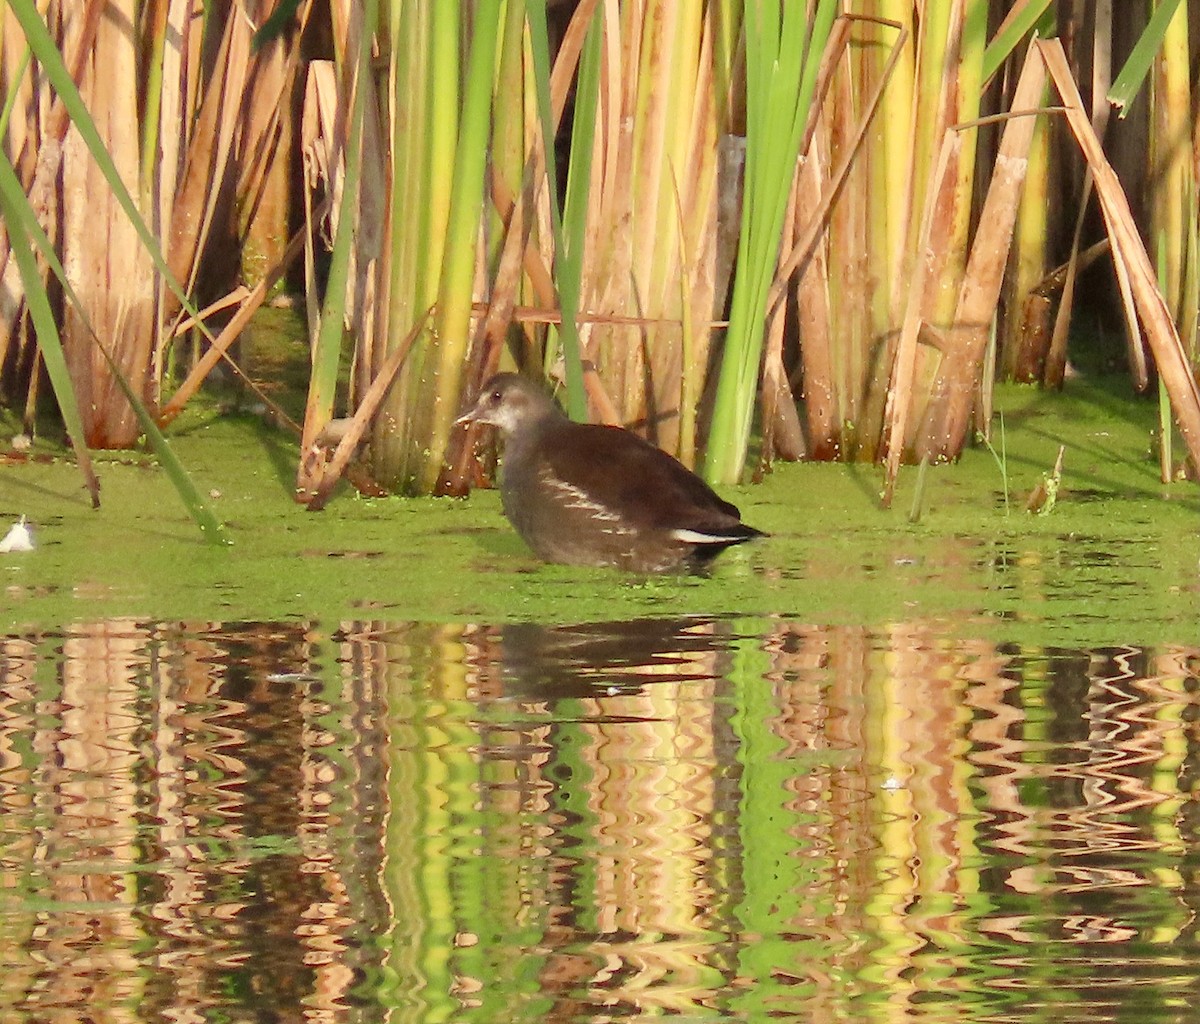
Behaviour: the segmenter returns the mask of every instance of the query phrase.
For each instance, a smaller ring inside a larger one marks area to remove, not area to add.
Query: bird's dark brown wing
[[[576,488],[635,527],[704,530],[731,526],[740,521],[739,508],[719,497],[706,483],[670,456],[631,432],[615,427],[564,422],[545,432],[540,454],[555,477]]]

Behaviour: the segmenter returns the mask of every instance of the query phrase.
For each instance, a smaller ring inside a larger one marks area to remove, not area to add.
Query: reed
[[[586,420],[587,410],[582,364],[582,342],[577,321],[582,286],[583,260],[600,88],[600,70],[602,39],[601,9],[597,2],[580,4],[572,18],[566,38],[581,40],[578,52],[578,76],[570,158],[567,177],[565,206],[560,208],[557,189],[553,185],[559,178],[553,141],[565,91],[560,83],[557,102],[552,98],[550,53],[547,35],[547,11],[544,1],[529,5],[530,34],[533,40],[531,59],[540,134],[529,139],[531,150],[539,150],[543,156],[544,180],[549,218],[549,236],[557,257],[554,289],[561,315],[556,331],[550,331],[542,357],[543,370],[550,376],[561,352],[568,411],[575,420]],[[569,61],[565,60],[554,68],[561,84]]]
[[[1194,360],[1198,309],[1196,171],[1191,142],[1196,109],[1190,87],[1188,8],[1185,4],[1159,2],[1147,32],[1154,31],[1162,20],[1161,37],[1152,37],[1155,53],[1151,74],[1150,178],[1154,183],[1150,207],[1150,235],[1156,258],[1158,282],[1170,314],[1180,333],[1180,342],[1190,359]],[[1169,397],[1164,383],[1160,385],[1160,448],[1161,478],[1165,484],[1174,478]],[[1171,11],[1169,19],[1157,17]]]
[[[353,8],[345,26],[345,49],[342,62],[343,89],[340,94],[348,99],[348,107],[338,111],[345,118],[347,141],[344,150],[338,153],[344,167],[336,220],[336,226],[323,301],[316,331],[312,341],[312,369],[307,398],[301,447],[304,452],[310,451],[334,414],[344,326],[347,313],[348,290],[351,284],[351,263],[354,246],[363,244],[356,231],[363,157],[364,122],[371,77],[370,69],[371,43],[379,11],[377,0],[368,0],[364,6]],[[301,458],[297,473],[296,496],[298,501],[309,501],[320,484],[320,476],[314,479],[312,471],[316,463]]]
[[[1001,378],[1031,383],[1041,379],[1051,338],[1051,304],[1048,298],[1037,293],[1051,268],[1051,232],[1060,229],[1065,219],[1051,200],[1057,163],[1052,145],[1052,118],[1039,116],[1035,123],[1027,157],[1028,163],[1020,195],[1012,245],[1011,266],[1005,280],[1000,314],[998,356]],[[1001,69],[999,44],[1012,37],[1021,41],[1003,52],[1003,56],[1018,52],[1025,37],[1031,33],[1043,38],[1054,35],[1056,26],[1056,11],[1044,2],[1026,5],[1021,20],[1009,16],[984,54],[984,76],[989,80]],[[981,432],[987,433],[987,421],[978,423]],[[1076,222],[1082,227],[1082,215]]]
[[[729,327],[726,335],[703,474],[712,483],[733,483],[740,477],[747,452],[757,385],[767,299],[778,256],[782,226],[802,139],[816,87],[818,66],[838,8],[835,3],[819,0],[811,22],[799,4],[750,4],[745,11],[746,75],[746,167],[737,273],[734,280]]]
[[[687,461],[694,458],[694,430],[681,431],[681,395],[707,357],[709,332],[702,328],[693,333],[690,365],[684,368],[682,320],[707,326],[714,317],[717,145],[725,114],[714,89],[723,7],[664,0],[619,4],[609,0],[599,5],[596,59],[581,59],[576,101],[595,105],[595,133],[573,134],[567,208],[568,224],[580,217],[574,239],[567,239],[564,270],[579,266],[579,308],[598,315],[580,327],[581,356],[597,373],[589,382],[594,416],[632,426]],[[591,175],[574,190],[576,162]],[[686,276],[692,284],[686,292],[679,285]]]
[[[203,26],[190,1],[172,0],[167,7],[156,5],[142,22],[131,4],[124,23],[143,25],[151,35],[144,89],[155,90],[141,109],[138,100],[142,71],[136,39],[114,27],[122,21],[99,0],[54,11],[48,24],[28,0],[17,0],[6,9],[46,75],[33,81],[21,117],[9,121],[7,137],[20,153],[24,185],[39,219],[58,218],[63,238],[63,261],[100,333],[111,339],[113,359],[139,394],[156,401],[164,364],[163,351],[173,334],[165,325],[177,310],[197,314],[180,281],[194,282],[198,263],[218,225],[227,222],[238,199],[253,206],[255,195],[224,188],[230,160],[225,158],[240,112],[239,79],[232,73],[218,76],[221,88],[201,92],[198,38]],[[62,335],[75,388],[81,395],[89,444],[124,447],[137,439],[138,423],[83,326],[65,309]],[[237,48],[249,31],[243,19],[226,19],[220,52],[234,71],[254,66]],[[0,308],[0,358],[17,334],[18,301]],[[109,252],[122,253],[121,273],[108,274]],[[13,267],[2,249],[4,280],[13,280]],[[163,152],[159,160],[150,159],[141,147],[156,146]],[[164,48],[160,41],[178,30],[178,44]],[[35,116],[39,103],[46,103],[50,117]],[[254,136],[245,133],[241,139],[253,148]],[[192,84],[190,90],[178,88],[181,77]],[[11,85],[21,92],[23,77]]]
[[[432,493],[445,461],[452,423],[459,413],[458,400],[470,340],[475,264],[489,135],[497,36],[500,30],[500,0],[480,0],[472,9],[473,20],[459,130],[454,153],[446,231],[446,249],[438,288],[433,330],[437,343],[430,351],[423,373],[425,387],[420,396],[429,421],[427,447],[417,485],[421,493]],[[437,20],[455,5],[437,4]]]
[[[292,260],[305,253],[313,367],[297,475],[298,497],[324,503],[352,452],[323,464],[318,442],[331,418],[352,417],[370,475],[396,493],[462,493],[473,480],[472,439],[451,426],[465,394],[505,361],[564,383],[571,415],[624,423],[670,450],[718,483],[741,478],[756,417],[763,433],[760,473],[775,455],[887,460],[889,495],[902,460],[952,460],[988,421],[998,344],[1000,372],[1061,382],[1078,269],[1095,247],[1082,212],[1094,187],[1106,219],[1136,385],[1144,385],[1143,332],[1189,451],[1200,443],[1200,408],[1186,376],[1200,303],[1187,5],[1158,2],[1111,93],[1123,110],[1149,81],[1148,264],[1113,168],[1095,156],[1108,105],[1096,102],[1080,123],[1073,70],[1043,38],[1056,30],[1080,39],[1079,7],[1032,0],[1003,5],[977,0],[866,0],[849,16],[835,0],[788,4],[774,0],[588,0],[570,7],[534,0],[245,3],[233,8],[191,0],[89,0],[74,4],[11,0],[4,10],[4,150],[36,224],[54,224],[69,285],[80,298],[57,314],[63,367],[35,346],[23,320],[36,302],[7,232],[0,239],[0,388],[33,409],[43,358],[66,417],[74,397],[85,445],[131,444],[146,429],[124,386],[167,425],[219,360],[236,367],[234,337]],[[285,246],[267,195],[281,137],[300,141],[310,182],[306,228]],[[289,96],[301,68],[298,36],[315,12],[328,17],[335,59],[308,63],[303,118],[289,135]],[[198,324],[213,345],[177,386],[170,371],[183,324]],[[1103,27],[1113,7],[1099,0],[1089,62],[1093,94],[1103,96],[1109,74]],[[1068,115],[1047,115],[1040,67],[1049,67]],[[1065,121],[1087,160],[1054,150],[1053,125]],[[727,304],[725,236],[737,235],[737,260]],[[317,275],[319,237],[332,235],[327,275]],[[280,236],[269,258],[246,257],[273,234]],[[1069,252],[1054,248],[1060,228],[1074,226]],[[1062,194],[1080,194],[1079,209],[1055,210]],[[243,284],[238,275],[254,261],[263,280]],[[111,274],[107,252],[123,253],[121,274]],[[205,321],[229,317],[218,337]]]
[[[87,312],[19,186],[18,178],[6,158],[0,157],[0,205],[8,231],[13,255],[22,276],[30,315],[37,329],[42,354],[94,509],[100,506],[99,485],[86,443],[82,418],[77,407],[69,369],[47,295],[34,258],[33,240],[39,255],[59,280],[69,303],[84,326],[139,423],[149,445],[186,508],[209,543],[229,544],[229,537],[157,427],[147,407],[127,381],[105,344],[95,333],[87,319]]]
[[[945,336],[936,381],[931,390],[924,423],[917,443],[919,455],[942,460],[960,452],[967,438],[977,383],[981,378],[990,325],[997,306],[1023,188],[1038,109],[1047,78],[1040,57],[1033,51],[1026,59],[1013,97],[1013,110],[1007,120],[966,266],[955,275],[960,287]]]
[[[41,356],[50,380],[82,474],[88,489],[93,509],[100,506],[99,483],[94,471],[89,450],[84,441],[85,430],[59,336],[58,327],[29,242],[30,231],[39,230],[15,171],[5,155],[0,154],[0,200],[10,248],[23,285],[30,316],[40,339]]]
[[[1144,326],[1148,343],[1193,465],[1200,465],[1200,393],[1191,370],[1190,360],[1162,293],[1158,288],[1151,262],[1140,236],[1127,198],[1088,118],[1061,44],[1056,39],[1037,43],[1050,76],[1061,98],[1068,123],[1093,175],[1111,243],[1114,262],[1121,266],[1128,279],[1133,307],[1127,313],[1127,320],[1139,320]]]
[[[433,327],[417,340],[384,404],[372,436],[372,472],[385,486],[411,493],[431,493],[446,459],[471,334],[485,161],[488,147],[500,4],[484,2],[467,18],[457,5],[408,0],[391,6],[386,26],[389,94],[378,98],[379,136],[387,141],[388,166],[375,202],[385,209],[388,234],[380,254],[378,296],[387,300],[375,322],[357,337],[360,360],[373,380],[427,307],[435,306]],[[468,52],[466,78],[459,82],[460,53]]]

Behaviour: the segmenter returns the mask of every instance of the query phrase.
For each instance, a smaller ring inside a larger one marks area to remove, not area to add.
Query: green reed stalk
[[[154,21],[147,26],[149,35],[146,62],[146,80],[144,88],[145,104],[142,126],[140,184],[143,201],[148,203],[152,194],[152,184],[159,157],[159,139],[163,81],[163,65],[169,0],[158,0],[150,8]]]
[[[412,327],[438,299],[444,263],[460,115],[459,61],[460,5],[432,3],[427,0],[400,0],[390,5],[387,52],[390,56],[390,143],[389,235],[384,260],[388,299],[386,343],[372,354],[373,374],[380,372],[391,352],[404,343]],[[435,403],[441,395],[426,379],[437,366],[436,337],[431,330],[418,337],[377,418],[371,447],[373,475],[386,486],[411,494],[430,489],[438,471],[428,469],[428,442],[433,430]]]
[[[378,0],[366,0],[357,26],[351,32],[355,48],[348,56],[341,73],[345,88],[353,98],[348,113],[348,139],[344,153],[345,172],[318,331],[313,343],[312,364],[305,415],[302,449],[307,451],[333,415],[344,328],[346,299],[361,171],[363,122],[367,80],[370,75],[371,37],[378,18]],[[298,493],[298,500],[307,500],[307,493]]]
[[[587,420],[587,403],[584,387],[577,317],[581,283],[583,248],[598,96],[603,13],[599,7],[593,11],[580,59],[566,204],[561,212],[556,188],[557,164],[554,143],[555,136],[550,95],[550,62],[545,0],[526,0],[535,86],[545,159],[556,262],[556,285],[562,317],[557,335],[564,361],[567,413],[577,421]],[[547,345],[546,371],[554,359],[554,345]]]
[[[519,201],[523,185],[526,151],[526,108],[525,31],[526,13],[524,0],[511,0],[505,6],[503,29],[499,47],[490,148],[490,171],[493,179],[501,183],[516,205]],[[487,262],[490,269],[496,270],[504,246],[506,225],[505,212],[490,203],[485,203],[487,223]]]
[[[283,32],[293,21],[299,9],[301,0],[277,0],[276,5],[270,14],[260,27],[253,37],[253,46],[255,53],[272,40],[280,36]]]
[[[1160,0],[1155,7],[1145,30],[1134,45],[1122,68],[1110,87],[1107,98],[1118,108],[1120,117],[1126,116],[1129,106],[1140,90],[1162,45],[1176,11],[1180,4],[1180,0]]]
[[[1182,334],[1185,324],[1194,324],[1196,317],[1196,295],[1187,293],[1189,237],[1194,235],[1196,222],[1196,184],[1190,143],[1194,116],[1190,87],[1188,6],[1178,5],[1164,30],[1154,65],[1149,179],[1153,184],[1151,203],[1151,234],[1159,240],[1159,277],[1167,304]],[[1173,4],[1159,2],[1160,10]]]
[[[1040,378],[1050,339],[1049,303],[1031,309],[1035,319],[1026,324],[1025,312],[1034,288],[1042,282],[1049,269],[1049,238],[1059,225],[1060,204],[1052,204],[1052,119],[1038,116],[1034,127],[1018,209],[1007,278],[1004,285],[1006,310],[1001,356],[1003,378],[1031,382]],[[1031,29],[1042,39],[1054,35],[1056,26],[1056,11],[1047,9],[1049,0],[1040,0],[1036,3],[1027,3],[1017,24],[999,32],[985,50],[983,64],[984,78],[990,77]],[[1048,90],[1040,102],[1046,102]]]
[[[708,7],[709,17],[713,26],[713,64],[715,101],[722,108],[718,118],[723,131],[729,132],[732,128],[734,103],[737,92],[735,88],[735,79],[738,74],[739,47],[743,22],[744,0],[710,0]]]
[[[28,68],[32,55],[27,45],[23,51],[19,61],[7,78],[13,87],[9,89],[0,110],[0,138],[6,138],[13,108],[20,94],[19,89],[15,87],[23,78]],[[3,40],[3,30],[0,26],[0,44]],[[1,27],[5,19],[0,19]]]
[[[1173,0],[1159,0],[1149,24],[1119,77],[1119,82],[1144,59],[1144,46],[1155,44],[1152,75],[1148,180],[1153,183],[1150,199],[1150,229],[1159,287],[1183,340],[1185,329],[1194,338],[1197,307],[1194,289],[1195,272],[1187,263],[1196,228],[1195,183],[1190,142],[1193,117],[1190,86],[1188,31],[1188,7]],[[1173,478],[1172,419],[1170,399],[1164,382],[1159,380],[1159,451],[1161,480],[1166,483]]]
[[[448,126],[431,124],[431,55],[429,6],[421,0],[397,0],[388,5],[387,50],[390,58],[388,120],[385,130],[390,146],[389,228],[381,275],[387,282],[386,338],[381,351],[372,353],[372,377],[381,371],[390,353],[402,343],[413,323],[435,302],[435,291],[426,285],[425,260],[440,259],[441,230],[431,231],[436,202],[429,181],[436,159],[443,159]],[[411,352],[374,425],[370,449],[372,473],[383,485],[406,490],[411,488],[421,447],[412,417],[420,384],[419,372],[429,340],[425,334],[413,342]]]
[[[927,194],[927,182],[942,144],[942,135],[953,118],[945,108],[943,80],[948,70],[945,63],[952,8],[956,0],[929,0],[922,9],[918,34],[914,38],[916,53],[914,112],[908,123],[912,136],[912,172],[911,195],[915,198],[910,214],[907,236],[907,259],[902,278],[894,284],[903,291],[912,271],[911,260],[918,258],[916,252],[918,229],[922,213],[914,204]]]
[[[839,4],[830,0],[819,0],[811,22],[801,4],[768,2],[747,5],[745,29],[746,44],[747,144],[743,214],[729,328],[726,336],[703,474],[710,483],[733,483],[739,479],[746,459],[763,341],[766,300],[776,263],[789,192],[795,172],[799,146],[815,88],[817,68]]]
[[[1041,37],[1045,37],[1047,24],[1053,25],[1056,12],[1051,9],[1052,0],[1019,0],[1012,4],[1001,25],[984,52],[982,74],[985,81],[989,80],[997,73],[1009,56],[1032,30],[1036,29]],[[1043,17],[1049,10],[1049,22],[1043,22]]]
[[[419,208],[421,230],[411,241],[417,248],[417,296],[436,301],[444,269],[445,250],[448,243],[447,226],[451,216],[456,154],[460,132],[462,94],[459,86],[462,19],[460,5],[440,3],[435,0],[416,0],[427,25],[426,45],[420,54],[418,67],[424,76],[422,99],[426,107],[424,149],[421,169],[426,176],[427,204]],[[405,125],[396,125],[397,130],[405,130]]]
[[[451,429],[458,414],[458,398],[471,337],[471,322],[477,242],[479,235],[483,183],[491,132],[492,93],[497,57],[496,39],[500,30],[500,0],[479,0],[472,13],[472,34],[458,136],[452,166],[450,200],[446,224],[446,245],[434,318],[434,339],[425,368],[430,424],[427,453],[417,480],[421,493],[433,493],[446,459]],[[458,5],[438,3],[435,24],[447,19],[445,12]],[[438,40],[446,33],[434,32]],[[435,118],[439,100],[435,95]]]

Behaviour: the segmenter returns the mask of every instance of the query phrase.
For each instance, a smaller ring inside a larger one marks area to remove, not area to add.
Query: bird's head
[[[456,420],[458,424],[471,423],[489,424],[498,427],[506,436],[511,435],[523,425],[545,416],[559,413],[553,402],[537,384],[517,374],[501,373],[490,379],[484,386],[472,407]]]

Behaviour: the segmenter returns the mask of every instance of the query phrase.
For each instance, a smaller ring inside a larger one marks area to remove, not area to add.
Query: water
[[[831,626],[778,617],[689,617],[563,626],[340,621],[247,622],[104,620],[0,637],[0,1020],[21,1024],[46,1021],[601,1022],[667,1017],[680,1021],[1163,1022],[1191,1019],[1198,998],[1196,741],[1200,647],[1046,648],[1007,646],[935,620]]]

